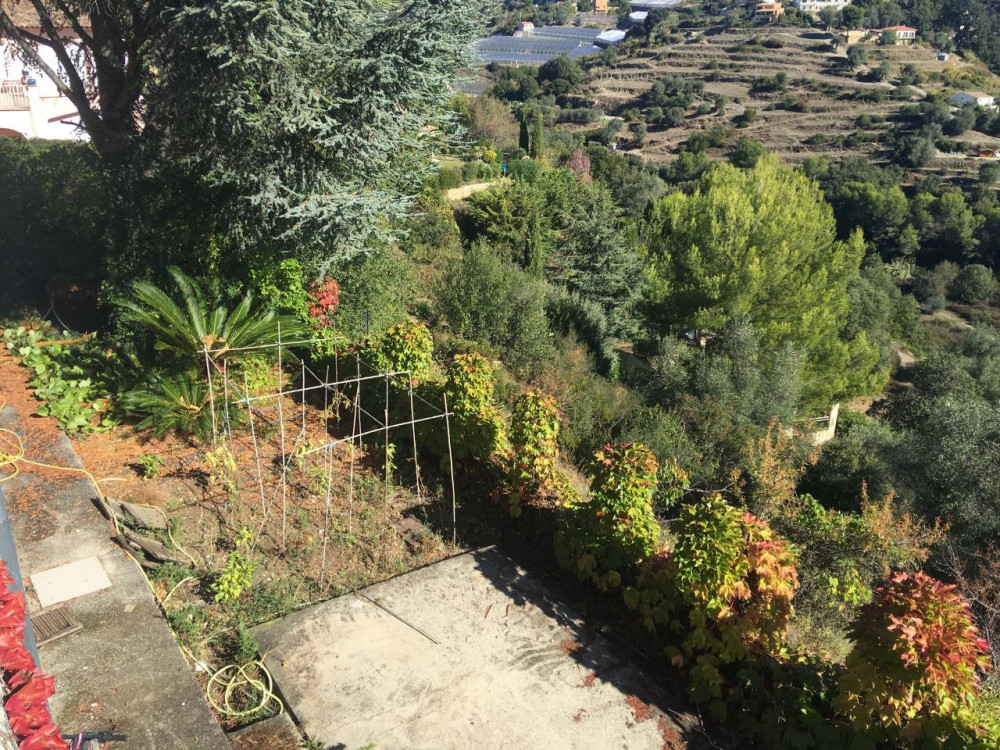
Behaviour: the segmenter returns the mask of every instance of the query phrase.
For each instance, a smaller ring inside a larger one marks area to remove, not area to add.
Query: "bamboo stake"
[[[217,441],[217,432],[215,406],[212,379],[211,364],[207,346],[203,346],[203,350],[205,358],[206,373],[208,384],[210,409],[211,413],[213,444],[214,448]]]
[[[285,428],[282,400],[282,394],[277,397],[280,432],[280,443],[282,459],[281,487],[282,495],[282,517],[281,536],[282,552],[286,551],[287,503],[287,462]],[[280,323],[278,323],[277,338],[278,367],[277,372],[277,379],[278,392],[282,390],[281,384],[282,370],[282,352]]]
[[[222,370],[224,390],[224,407],[226,431],[226,439],[232,439],[232,429],[229,408],[230,396],[229,391],[228,368],[228,360],[223,360],[223,370]]]
[[[321,559],[320,587],[325,583],[325,570],[328,540],[330,529],[330,513],[332,489],[333,445],[329,445],[327,451],[327,468],[323,539]],[[329,389],[324,389],[324,410],[323,414],[325,435],[329,436]],[[327,366],[325,380],[329,382],[329,366]]]
[[[415,415],[413,397],[413,383],[412,378],[409,378],[409,398],[410,414],[411,418],[410,422],[413,446],[413,458],[416,484],[418,496],[423,497],[420,472],[417,455],[417,447]]]
[[[388,434],[389,421],[388,417],[389,413],[389,374],[385,375],[385,391],[384,416],[383,423],[385,427],[384,434],[384,473],[385,477],[384,496],[384,502],[387,506],[389,497],[390,472],[389,463],[389,447]]]
[[[444,411],[448,448],[450,477],[452,496],[453,545],[456,544],[457,536],[457,511],[456,507],[457,503],[455,487],[452,448],[450,432],[450,422],[446,391],[443,395],[444,399]]]
[[[262,507],[262,514],[266,513],[266,504],[265,491],[263,482],[262,469],[259,448],[255,430],[253,408],[248,399],[247,408],[249,413],[251,432],[256,462],[256,466]],[[246,371],[244,371],[245,394],[249,394],[249,390]]]

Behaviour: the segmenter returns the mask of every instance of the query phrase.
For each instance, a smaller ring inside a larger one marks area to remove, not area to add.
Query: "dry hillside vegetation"
[[[876,154],[884,149],[879,140],[895,126],[891,117],[910,101],[918,101],[924,92],[966,87],[1000,90],[1000,81],[979,64],[954,55],[942,62],[930,46],[868,46],[868,63],[852,73],[845,64],[845,45],[831,47],[832,35],[819,31],[775,27],[738,30],[710,30],[702,37],[690,31],[686,42],[629,50],[625,48],[617,66],[593,68],[591,81],[582,92],[580,105],[602,108],[608,115],[619,116],[631,108],[643,109],[643,97],[656,82],[668,75],[705,82],[701,101],[712,103],[717,96],[726,97],[725,111],[698,115],[690,108],[683,124],[674,128],[651,124],[642,149],[634,151],[655,164],[670,163],[681,145],[697,132],[718,128],[732,129],[730,143],[742,136],[760,141],[787,161],[797,162],[811,155],[843,156]],[[890,96],[900,84],[900,70],[910,63],[920,74],[909,99]],[[978,169],[977,160],[940,154],[932,167],[964,172]],[[755,90],[754,84],[782,73],[787,77],[780,90]],[[971,131],[959,139],[964,142],[984,145],[999,144],[997,139]],[[877,68],[885,59],[892,65],[888,79],[879,83],[866,74]],[[748,107],[757,110],[756,119],[742,127],[738,127]],[[866,114],[874,120],[861,126],[857,119]]]

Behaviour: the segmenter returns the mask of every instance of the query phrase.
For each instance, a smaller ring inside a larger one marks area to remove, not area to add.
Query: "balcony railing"
[[[30,107],[27,86],[18,80],[8,80],[0,82],[0,110],[28,110]]]

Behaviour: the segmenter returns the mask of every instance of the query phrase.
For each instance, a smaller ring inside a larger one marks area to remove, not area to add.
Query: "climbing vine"
[[[449,363],[444,387],[448,400],[448,406],[454,417],[452,425],[454,432],[452,438],[453,451],[456,459],[473,458],[483,461],[507,449],[507,438],[503,419],[495,403],[495,382],[492,365],[482,354],[472,353],[455,355]]]
[[[309,316],[316,327],[321,328],[333,325],[333,317],[339,305],[340,286],[335,279],[328,278],[322,281],[315,280],[310,284],[308,294],[311,303],[309,307]]]
[[[676,539],[673,551],[658,554],[645,563],[634,586],[625,591],[625,604],[639,613],[650,630],[663,626],[685,634],[679,643],[667,647],[672,664],[689,672],[691,696],[696,700],[721,699],[724,680],[722,667],[757,654],[777,655],[783,652],[797,579],[793,555],[788,545],[761,520],[726,503],[719,495],[685,506],[670,528]]]
[[[979,671],[988,668],[987,644],[973,625],[969,607],[953,585],[946,585],[922,572],[893,574],[886,584],[877,589],[873,601],[860,609],[851,631],[855,645],[847,660],[847,670],[841,680],[837,705],[855,728],[880,738],[933,741],[954,731],[956,725],[972,725],[975,719],[970,710],[978,694]]]
[[[509,474],[513,491],[509,493],[511,514],[516,517],[520,514],[522,503],[531,497],[547,498],[554,494],[560,477],[557,467],[558,454],[559,414],[552,396],[533,390],[519,397],[513,407],[510,436],[511,450],[511,466]]]
[[[386,372],[402,372],[409,373],[409,381],[405,375],[397,376],[392,380],[398,385],[405,388],[427,379],[430,373],[434,347],[431,333],[425,325],[412,322],[407,322],[389,328],[384,334],[368,344],[365,350],[367,356],[374,360],[370,363]]]
[[[566,511],[564,521],[556,536],[556,553],[561,565],[582,579],[589,579],[603,591],[620,585],[623,573],[636,567],[653,553],[659,541],[660,529],[652,504],[657,482],[657,462],[651,451],[642,444],[627,443],[618,445],[608,445],[596,453],[592,465],[591,495],[589,501],[574,503]]]

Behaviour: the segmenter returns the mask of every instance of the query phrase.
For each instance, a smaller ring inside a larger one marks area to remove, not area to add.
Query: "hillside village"
[[[1000,193],[1000,13],[978,2],[649,0],[253,4],[0,0],[0,612],[0,747],[4,750],[428,750],[543,746],[568,750],[746,748],[996,749],[1000,740]]]

